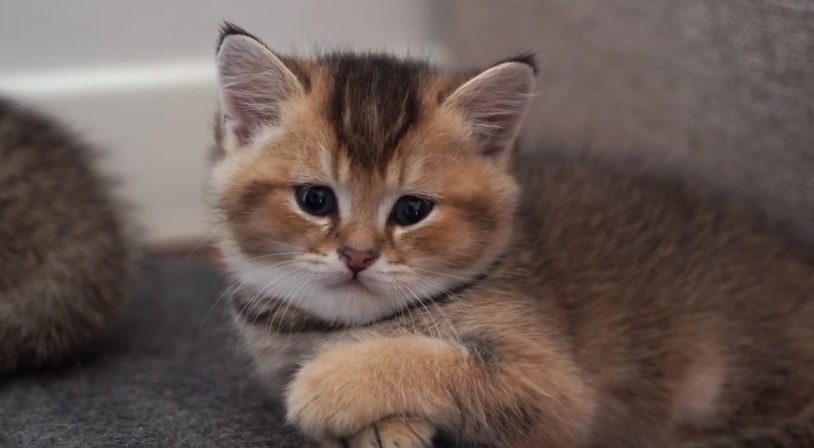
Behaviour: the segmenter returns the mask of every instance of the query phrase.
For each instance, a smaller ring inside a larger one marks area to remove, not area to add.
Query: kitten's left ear
[[[234,141],[229,147],[246,145],[263,127],[279,125],[284,111],[284,103],[295,95],[303,93],[303,87],[298,79],[279,57],[270,50],[257,38],[239,27],[227,23],[223,27],[217,53],[217,65],[218,83],[225,135]]]
[[[462,114],[469,125],[480,154],[490,158],[502,161],[509,159],[513,146],[521,128],[532,96],[535,83],[536,66],[531,56],[522,56],[496,65],[482,72],[459,87],[445,100],[444,104]]]

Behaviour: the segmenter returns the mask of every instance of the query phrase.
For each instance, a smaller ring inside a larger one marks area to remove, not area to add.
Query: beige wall
[[[531,145],[593,151],[617,156],[623,152],[652,162],[651,167],[674,168],[701,175],[735,193],[745,195],[776,216],[789,221],[800,235],[814,242],[814,1],[806,0],[443,0],[449,22],[445,27],[450,58],[463,64],[485,64],[520,50],[537,50],[540,61],[538,92],[525,132]]]

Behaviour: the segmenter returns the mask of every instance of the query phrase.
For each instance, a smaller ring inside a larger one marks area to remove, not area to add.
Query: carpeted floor
[[[210,262],[199,259],[184,261],[150,261],[146,263],[137,291],[124,320],[100,352],[91,358],[76,361],[60,369],[8,378],[0,382],[0,448],[70,447],[313,447],[281,422],[281,411],[264,399],[258,386],[254,384],[245,359],[240,356],[226,317],[225,299],[216,303],[224,288],[224,282]]]

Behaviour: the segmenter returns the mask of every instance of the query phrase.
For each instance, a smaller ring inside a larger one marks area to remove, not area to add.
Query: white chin
[[[296,296],[278,296],[283,300],[298,308],[327,321],[359,325],[369,323],[388,316],[392,314],[398,310],[398,306],[384,297],[376,297],[368,290],[359,285],[328,286],[318,281],[313,281],[311,286],[302,291]]]
[[[297,300],[301,308],[311,312],[324,319],[350,324],[365,324],[388,316],[399,310],[399,304],[393,301],[390,297],[371,291],[371,288],[356,280],[355,280],[337,285],[327,285],[317,281],[316,289],[322,291],[316,294],[298,297]]]
[[[271,268],[246,260],[241,257],[234,257],[228,261],[239,277],[237,281],[251,287],[258,292],[258,297],[273,297],[283,300],[293,306],[328,321],[352,325],[363,325],[389,316],[410,304],[404,300],[400,300],[391,294],[382,293],[369,281],[348,281],[352,276],[342,279],[335,278],[326,282],[321,275],[294,268]]]

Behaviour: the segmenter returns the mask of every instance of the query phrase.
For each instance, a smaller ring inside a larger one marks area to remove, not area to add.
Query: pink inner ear
[[[240,144],[244,145],[259,132],[263,126],[277,124],[280,120],[283,104],[292,94],[301,90],[299,82],[282,61],[262,44],[253,39],[242,35],[228,37],[223,41],[218,56],[218,69],[221,105],[225,130],[236,138]]]
[[[224,124],[229,132],[235,136],[241,144],[246,144],[264,123],[273,123],[278,119],[277,112],[280,100],[274,97],[279,92],[280,88],[255,74],[268,71],[268,67],[264,67],[259,61],[252,60],[246,61],[234,61],[226,60],[221,70],[222,85],[221,90],[221,101],[224,117]]]
[[[452,94],[449,99],[455,108],[461,111],[470,125],[480,154],[489,158],[498,158],[512,147],[522,123],[529,101],[529,97],[534,84],[533,71],[529,66],[519,63],[504,63],[487,70],[467,82]]]
[[[513,120],[519,120],[516,114],[507,112],[502,114],[496,113],[479,117],[480,121],[479,132],[477,136],[481,154],[487,157],[497,157],[505,151],[510,143],[513,136],[515,124]]]
[[[222,101],[223,113],[222,124],[227,131],[235,136],[241,144],[246,144],[249,138],[249,131],[246,123],[241,120],[234,117],[235,103],[234,99],[227,95],[223,95]]]

